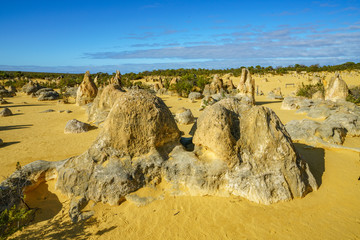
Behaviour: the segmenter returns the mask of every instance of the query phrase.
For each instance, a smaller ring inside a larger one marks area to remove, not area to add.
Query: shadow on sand
[[[300,154],[301,158],[307,162],[309,166],[311,172],[315,178],[318,185],[320,187],[322,183],[322,177],[325,170],[325,152],[323,148],[318,148],[299,143],[294,143],[294,145],[298,153]]]
[[[96,218],[93,217],[87,220],[76,223],[73,223],[68,216],[68,212],[63,210],[63,206],[56,195],[50,191],[47,183],[41,183],[39,186],[25,193],[26,195],[26,201],[29,206],[36,209],[35,217],[34,221],[30,223],[30,225],[45,221],[47,221],[35,230],[30,226],[22,230],[14,239],[88,239],[92,234],[84,230],[87,228],[99,224]],[[99,229],[96,235],[101,235],[116,228],[116,226],[112,226],[104,229]],[[63,212],[59,213],[61,211],[65,211]]]
[[[30,124],[26,124],[24,125],[16,125],[4,126],[0,126],[0,131],[12,130],[19,129],[29,128],[29,127],[34,125]]]
[[[16,141],[12,142],[4,142],[0,147],[1,148],[9,146],[15,144],[20,143],[20,141]]]
[[[279,100],[274,100],[276,101],[256,101],[255,105],[263,105],[275,103],[280,103],[283,101]]]

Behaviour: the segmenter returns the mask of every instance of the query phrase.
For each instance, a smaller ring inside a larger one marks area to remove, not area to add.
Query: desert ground
[[[318,190],[307,194],[304,198],[267,205],[257,204],[239,197],[222,197],[206,196],[202,197],[174,196],[163,190],[167,183],[163,182],[156,187],[145,187],[135,193],[140,196],[152,196],[156,200],[144,206],[136,206],[133,202],[126,201],[117,206],[111,206],[107,204],[90,202],[84,210],[95,211],[94,216],[85,221],[73,224],[68,216],[69,198],[55,189],[55,181],[40,184],[35,190],[26,194],[26,202],[33,208],[38,208],[34,223],[13,235],[11,239],[191,239],[360,239],[360,157],[360,153],[355,151],[326,148],[322,146],[310,146],[302,142],[295,142],[296,149],[308,164],[319,186]],[[65,104],[54,101],[41,102],[24,94],[20,93],[12,98],[6,98],[14,115],[10,117],[0,118],[0,137],[5,143],[0,149],[0,176],[6,179],[15,169],[17,161],[23,166],[37,160],[57,161],[81,154],[89,147],[96,138],[101,129],[94,129],[86,133],[74,134],[64,134],[64,128],[67,120],[76,119],[87,122],[86,110],[74,104]],[[289,74],[282,76],[254,76],[256,84],[265,95],[256,97],[256,104],[265,106],[274,110],[284,124],[294,119],[304,119],[305,115],[295,113],[295,110],[281,110],[281,100],[270,100],[265,96],[271,90],[280,86],[284,96],[291,94],[301,82],[307,83],[307,76],[299,77]],[[185,98],[167,95],[160,95],[173,114],[181,107],[190,108],[195,118],[200,116],[200,100],[192,102]],[[345,72],[340,74],[348,85],[360,85],[360,75]],[[347,137],[343,146],[360,147],[360,137]],[[192,125],[179,125],[180,129],[187,138]],[[324,80],[329,80],[333,75],[327,74]],[[240,78],[232,78],[236,86]],[[53,108],[54,112],[40,112]],[[58,111],[70,109],[71,113]],[[285,86],[289,83],[294,83],[294,86]],[[266,77],[268,82],[262,81]]]

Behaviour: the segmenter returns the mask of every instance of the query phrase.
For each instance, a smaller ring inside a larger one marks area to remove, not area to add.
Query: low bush
[[[323,94],[325,90],[324,87],[325,86],[321,83],[317,83],[319,84],[311,85],[313,84],[306,85],[302,84],[302,86],[298,88],[297,92],[296,93],[297,96],[302,96],[307,98],[311,98],[313,94],[317,92],[317,91],[321,91]]]

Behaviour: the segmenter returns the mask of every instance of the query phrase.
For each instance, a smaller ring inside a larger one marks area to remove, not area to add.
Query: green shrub
[[[324,87],[325,86],[321,83],[316,84],[314,85],[310,84],[308,85],[304,85],[302,82],[302,86],[297,90],[296,95],[298,96],[302,96],[307,98],[311,98],[313,94],[317,92],[317,91],[321,91],[323,94],[325,90]]]
[[[352,102],[356,104],[360,104],[360,86],[355,86],[357,87],[354,87],[349,90],[349,94],[346,99],[347,101]]]

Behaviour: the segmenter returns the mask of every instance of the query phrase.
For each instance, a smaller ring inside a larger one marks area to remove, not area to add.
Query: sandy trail
[[[157,200],[143,207],[138,207],[127,201],[118,206],[90,202],[84,210],[95,210],[95,215],[85,222],[71,224],[68,214],[69,204],[68,198],[55,190],[54,181],[43,184],[33,191],[27,194],[27,201],[30,206],[39,208],[34,223],[14,235],[15,239],[134,239],[360,239],[360,161],[360,153],[344,150],[335,150],[318,147],[314,148],[302,143],[295,143],[296,148],[304,159],[309,163],[310,169],[320,186],[319,190],[308,194],[305,198],[266,206],[250,202],[238,197],[207,197],[173,196],[163,190],[167,184],[163,182],[155,189],[148,187],[135,192],[140,196],[164,196],[164,200]],[[7,176],[14,170],[16,162],[20,161],[22,165],[38,159],[56,161],[80,154],[88,148],[97,136],[99,129],[93,130],[87,133],[66,135],[62,132],[68,120],[75,118],[86,122],[84,110],[72,104],[66,105],[47,102],[42,103],[25,96],[21,95],[8,100],[14,103],[13,112],[22,114],[0,119],[0,137],[6,142],[13,142],[0,149],[0,175]],[[281,102],[269,100],[264,96],[256,98],[257,104],[272,108],[284,123],[294,119],[303,119],[304,115],[280,109]],[[263,83],[256,78],[265,94],[279,84],[285,96],[296,89],[284,88],[284,84],[302,80],[286,76],[268,77],[269,82]],[[174,114],[179,107],[190,108],[195,117],[199,116],[200,101],[193,103],[184,98],[161,96]],[[37,113],[50,108],[57,110],[66,109],[73,110],[72,114],[60,113]],[[360,138],[347,138],[344,145],[356,147],[360,147]],[[342,76],[348,84],[359,84],[358,78]],[[187,137],[192,125],[179,125],[181,129]],[[20,103],[24,101],[29,102],[24,106]]]

